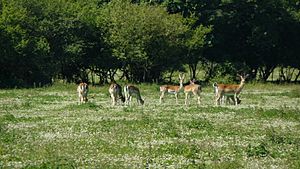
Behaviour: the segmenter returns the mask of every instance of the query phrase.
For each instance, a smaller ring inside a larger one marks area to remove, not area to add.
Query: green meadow
[[[203,87],[203,91],[201,95],[201,105],[197,105],[196,99],[192,97],[190,106],[184,106],[184,93],[179,94],[179,104],[176,106],[174,95],[166,95],[164,104],[159,104],[159,86],[148,84],[138,85],[145,100],[145,105],[141,106],[136,103],[134,98],[131,106],[119,105],[112,107],[107,86],[90,86],[89,99],[88,103],[79,105],[75,84],[65,84],[59,83],[50,87],[29,89],[14,89],[0,90],[0,168],[231,168],[300,168],[300,86],[291,84],[286,85],[264,84],[246,84],[240,96],[242,102],[239,106],[229,105],[215,106],[213,89],[211,85]]]

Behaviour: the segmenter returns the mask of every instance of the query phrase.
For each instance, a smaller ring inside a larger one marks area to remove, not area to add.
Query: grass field
[[[175,105],[174,95],[167,95],[163,104],[159,105],[159,87],[155,85],[140,85],[142,96],[145,100],[145,105],[119,106],[112,107],[108,91],[108,86],[100,87],[90,87],[89,102],[85,104],[79,105],[75,85],[57,84],[47,88],[0,90],[0,168],[300,168],[300,85],[246,84],[241,96],[242,102],[239,106],[228,105],[215,106],[213,100],[213,90],[211,86],[203,88],[201,105],[197,107],[195,98],[189,107],[184,105],[184,93],[179,94],[179,105]]]

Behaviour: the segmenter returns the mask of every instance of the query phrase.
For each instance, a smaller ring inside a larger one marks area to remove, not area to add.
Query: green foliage
[[[291,51],[297,51],[292,49],[294,43],[298,43],[300,39],[296,38],[286,39],[287,36],[291,35],[295,38],[296,32],[292,31],[297,29],[298,25],[292,18],[290,12],[281,4],[285,1],[235,1],[235,0],[224,4],[222,7],[222,13],[215,21],[214,28],[216,37],[213,52],[212,54],[218,55],[222,55],[215,58],[221,62],[225,61],[245,63],[252,70],[254,74],[259,73],[260,79],[265,81],[269,76],[276,66],[287,63],[289,65],[296,61],[294,58],[296,54]],[[218,53],[219,49],[222,52]],[[285,60],[282,59],[284,56]]]
[[[298,138],[292,138],[294,137],[288,134],[282,133],[281,133],[277,131],[274,130],[274,128],[267,130],[267,137],[272,143],[277,144],[299,144],[300,142]]]
[[[193,120],[187,124],[188,127],[192,129],[197,129],[201,130],[202,129],[206,129],[213,128],[213,126],[208,120],[204,119],[196,119],[194,120]]]
[[[23,168],[28,169],[32,169],[39,168],[43,169],[58,168],[73,169],[76,168],[75,161],[70,160],[66,158],[59,158],[52,161],[48,161],[41,163],[43,164],[37,165],[28,165]]]
[[[213,0],[209,1],[157,0],[146,1],[140,0],[99,0],[80,0],[76,1],[60,0],[1,0],[0,5],[0,49],[1,53],[0,62],[3,66],[0,70],[0,87],[28,87],[52,84],[52,79],[63,79],[68,82],[89,81],[91,77],[98,76],[92,79],[93,83],[97,80],[102,83],[119,78],[139,82],[148,82],[161,81],[165,73],[172,73],[176,71],[185,71],[187,63],[192,78],[197,78],[199,61],[205,72],[204,81],[215,80],[232,81],[236,73],[247,72],[252,74],[251,78],[266,81],[276,67],[299,69],[299,32],[300,24],[299,5],[298,1],[277,0],[265,1]],[[295,76],[295,81],[299,80],[300,74],[296,71],[289,76]]]
[[[147,81],[159,78],[160,76],[160,72],[173,68],[180,63],[180,56],[174,54],[178,51],[176,49],[181,42],[181,38],[187,29],[183,24],[182,19],[179,15],[169,15],[163,8],[156,6],[150,6],[143,4],[139,5],[133,4],[127,1],[113,1],[103,8],[101,17],[105,22],[99,24],[104,24],[104,28],[107,30],[106,41],[112,48],[112,55],[117,58],[118,61],[122,62],[122,67],[128,74],[128,80],[143,81]]]
[[[211,32],[212,31],[212,27],[205,27],[202,25],[201,25],[196,28],[196,29],[192,31],[192,35],[191,35],[190,39],[188,39],[186,43],[189,50],[201,50],[201,48],[205,47],[206,44],[207,46],[206,38],[207,34]]]
[[[247,150],[246,148],[247,156],[250,157],[265,157],[269,155],[269,151],[267,150],[266,145],[265,145],[262,143],[256,146],[248,145]]]
[[[50,83],[53,75],[53,68],[51,62],[44,62],[49,59],[49,44],[43,35],[37,30],[38,26],[37,18],[31,14],[36,10],[33,8],[26,8],[28,4],[22,1],[6,1],[2,11],[0,19],[0,24],[3,29],[4,40],[6,44],[1,43],[0,46],[5,51],[3,56],[0,61],[2,63],[6,65],[1,70],[1,76],[0,81],[2,87],[13,86],[32,86],[34,83],[39,84],[37,83],[45,84]]]

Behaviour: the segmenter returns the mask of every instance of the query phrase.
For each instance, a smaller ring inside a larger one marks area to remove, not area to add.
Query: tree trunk
[[[197,67],[197,63],[193,63],[189,65],[190,71],[190,78],[192,79],[196,79],[196,73]]]
[[[294,82],[297,82],[300,75],[300,69],[297,70],[299,70],[298,73],[295,78]]]
[[[287,69],[286,72],[286,74],[287,78],[286,78],[288,82],[291,82],[293,77],[293,75],[296,69],[289,67],[285,68]]]
[[[117,69],[110,69],[109,71],[108,69],[108,73],[107,71],[109,79],[111,82],[116,80],[114,80],[114,77],[117,71]]]
[[[95,81],[94,74],[93,70],[90,71],[91,78],[91,82],[93,86],[95,85]]]
[[[170,77],[169,75],[168,80],[169,78],[168,83],[171,83],[173,74],[174,72],[173,68],[170,73]]]
[[[283,69],[285,68],[281,67],[280,70],[280,72],[279,77],[280,81],[286,81],[286,78],[284,74],[284,70]]]
[[[206,82],[210,80],[212,78],[215,66],[213,62],[208,62],[207,64],[207,68],[208,68],[205,72],[205,80]]]
[[[275,68],[275,66],[264,66],[266,67],[262,67],[258,70],[261,70],[259,71],[260,73],[260,80],[264,81],[265,82],[266,82],[268,78]]]

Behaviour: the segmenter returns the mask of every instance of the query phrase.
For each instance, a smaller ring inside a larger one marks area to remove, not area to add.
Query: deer
[[[82,82],[78,85],[77,90],[79,98],[79,104],[83,103],[88,101],[87,94],[88,96],[88,87],[87,83]]]
[[[202,91],[202,89],[200,85],[196,84],[195,85],[195,80],[190,80],[190,84],[185,86],[184,85],[185,101],[185,105],[188,105],[188,98],[189,98],[191,94],[193,94],[197,97],[197,101],[200,106],[200,94]]]
[[[180,84],[179,86],[175,85],[164,85],[160,86],[160,91],[161,93],[160,98],[160,102],[161,104],[164,98],[165,93],[167,92],[171,94],[175,94],[176,104],[178,104],[178,93],[182,91],[183,87],[183,81],[185,77],[185,75],[179,74],[179,84]]]
[[[123,103],[125,102],[125,98],[122,93],[122,87],[118,84],[114,82],[112,83],[111,84],[109,88],[109,92],[112,100],[112,106],[115,106],[118,100],[120,99],[122,102]]]
[[[216,94],[216,98],[215,99],[216,105],[220,105],[221,103],[221,101],[224,96],[233,97],[234,103],[236,105],[238,105],[238,102],[240,102],[238,96],[241,92],[245,84],[245,82],[246,78],[250,75],[247,74],[246,76],[238,75],[239,76],[241,80],[240,84],[219,84],[215,83],[213,86],[215,87]]]
[[[231,100],[234,104],[235,103],[234,99],[234,95],[223,95],[223,97],[221,99],[220,103],[226,103],[226,104],[230,102]],[[213,85],[215,95],[215,99],[218,95],[218,85],[219,84],[215,83]],[[240,97],[237,97],[237,104],[240,104],[241,102],[242,101],[238,98]]]
[[[135,96],[137,100],[138,103],[142,105],[144,104],[144,100],[141,97],[140,91],[139,88],[133,85],[132,85],[128,84],[130,85],[125,85],[124,87],[125,103],[127,105],[129,105],[131,101],[133,95],[134,96]]]

